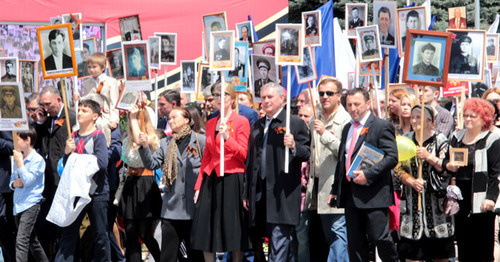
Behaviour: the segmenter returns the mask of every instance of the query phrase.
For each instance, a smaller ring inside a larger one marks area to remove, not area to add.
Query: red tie
[[[354,122],[352,136],[350,145],[347,158],[346,169],[346,176],[351,164],[351,160],[355,147],[357,139],[357,132],[358,126],[361,124],[358,122]],[[347,177],[349,181],[350,181],[350,177]]]

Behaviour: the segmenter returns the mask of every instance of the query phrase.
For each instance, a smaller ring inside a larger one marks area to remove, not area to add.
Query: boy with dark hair
[[[57,254],[55,261],[73,261],[78,239],[79,228],[86,212],[89,216],[94,235],[94,261],[111,261],[109,239],[107,234],[108,230],[107,214],[109,195],[109,186],[107,177],[108,155],[106,140],[102,131],[95,127],[95,123],[100,114],[100,107],[98,103],[92,100],[82,100],[78,109],[77,119],[81,130],[73,132],[72,137],[67,140],[66,144],[64,160],[65,165],[69,157],[73,153],[94,155],[97,159],[98,171],[92,176],[92,183],[96,186],[91,186],[90,193],[91,201],[79,215],[77,219],[70,225],[62,228],[62,235],[60,241],[60,248]]]
[[[41,207],[41,202],[43,198],[42,193],[44,189],[44,184],[45,160],[34,150],[34,146],[37,136],[35,129],[32,127],[26,131],[18,131],[18,143],[20,151],[13,150],[13,156],[15,163],[14,171],[11,176],[9,186],[14,192],[14,213],[16,225],[18,229],[16,241],[16,261],[28,261],[28,255],[30,250],[36,261],[49,261],[38,239],[34,230],[35,223]]]

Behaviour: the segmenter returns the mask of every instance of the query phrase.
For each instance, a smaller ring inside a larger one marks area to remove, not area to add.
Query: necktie
[[[354,122],[352,136],[350,145],[347,158],[346,169],[346,175],[351,165],[351,160],[355,147],[357,139],[357,130],[360,124],[359,122]],[[349,182],[350,181],[350,177],[348,177]]]

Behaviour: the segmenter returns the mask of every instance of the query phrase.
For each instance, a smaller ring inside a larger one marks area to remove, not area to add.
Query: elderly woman
[[[400,168],[395,169],[396,175],[404,185],[401,204],[401,213],[400,230],[401,240],[398,246],[400,258],[412,261],[448,261],[449,257],[454,257],[454,251],[453,234],[454,230],[452,218],[444,215],[443,210],[443,203],[446,193],[446,187],[449,183],[450,177],[447,172],[442,170],[440,163],[444,157],[448,147],[447,138],[442,134],[434,132],[432,125],[435,119],[435,113],[432,107],[427,105],[424,108],[424,123],[421,127],[421,104],[411,108],[411,124],[414,131],[404,134],[416,144],[422,143],[424,147],[419,147],[416,156],[407,161],[401,162]],[[418,159],[422,161],[422,179],[418,178],[419,163]],[[421,140],[419,134],[423,128],[423,139]],[[418,206],[419,194],[421,198],[421,206]]]
[[[494,108],[489,102],[479,98],[469,98],[464,105],[464,115],[465,129],[454,132],[449,143],[450,150],[443,162],[442,166],[452,173],[456,180],[456,184],[462,192],[463,200],[458,202],[461,210],[455,215],[456,231],[456,238],[458,245],[458,255],[460,261],[493,261],[494,225],[495,216],[492,212],[499,192],[498,183],[498,177],[500,173],[500,143],[499,136],[489,131],[493,116]],[[456,148],[467,149],[467,162],[463,166],[449,158],[450,152]]]
[[[242,250],[249,249],[248,237],[244,221],[244,214],[242,193],[245,167],[248,145],[248,138],[250,134],[250,125],[247,119],[236,112],[237,104],[236,92],[233,86],[229,84],[221,91],[221,84],[217,84],[213,91],[214,98],[218,101],[214,104],[217,109],[221,109],[221,96],[224,101],[224,114],[209,120],[207,124],[206,135],[206,148],[197,181],[194,189],[196,190],[194,198],[196,207],[192,231],[192,248],[204,251],[205,261],[215,261],[215,252],[223,252],[228,251],[232,252],[233,261],[241,261],[243,255]],[[224,174],[220,174],[220,139],[224,139]]]
[[[137,105],[130,112],[129,118],[128,137],[123,139],[123,145],[124,159],[128,166],[127,176],[120,201],[120,205],[125,222],[125,229],[127,240],[125,245],[126,249],[126,261],[141,261],[141,245],[139,242],[139,236],[142,240],[155,260],[160,262],[160,248],[151,233],[153,222],[159,217],[161,208],[161,201],[160,191],[156,183],[152,169],[145,168],[145,164],[142,160],[139,151],[139,139],[141,134],[145,133],[148,137],[148,146],[151,151],[155,152],[160,144],[151,120],[156,118],[153,112],[145,109],[139,109]],[[141,132],[140,126],[144,128]]]
[[[162,169],[162,177],[161,182],[164,187],[163,202],[161,210],[162,226],[162,234],[161,261],[173,261],[182,260],[178,253],[182,239],[186,245],[189,261],[199,261],[203,259],[201,253],[190,248],[190,237],[192,220],[194,216],[194,188],[200,167],[201,163],[201,159],[205,146],[205,136],[197,134],[192,130],[193,122],[192,117],[185,108],[176,107],[169,113],[169,125],[173,131],[172,136],[164,138],[160,141],[160,148],[152,155],[148,142],[148,136],[144,133],[140,134],[139,144],[141,145],[139,152],[146,168],[151,170]]]

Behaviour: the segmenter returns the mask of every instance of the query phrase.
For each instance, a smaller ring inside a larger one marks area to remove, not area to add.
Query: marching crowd
[[[92,77],[85,81],[83,96],[75,95],[74,99],[79,100],[78,113],[69,109],[66,117],[63,101],[57,88],[47,87],[27,98],[26,109],[30,118],[30,129],[16,133],[0,132],[0,247],[5,261],[57,261],[142,261],[142,242],[154,261],[216,261],[216,253],[225,252],[226,261],[305,261],[372,261],[377,256],[383,261],[447,261],[458,256],[459,261],[494,261],[494,244],[498,239],[498,221],[494,212],[499,191],[500,155],[499,125],[500,89],[489,89],[482,98],[467,98],[463,107],[463,127],[456,123],[456,104],[439,104],[439,88],[427,86],[417,93],[404,89],[392,89],[385,111],[383,94],[379,92],[380,110],[367,91],[358,88],[346,90],[335,78],[323,78],[318,85],[319,104],[315,113],[307,91],[297,97],[298,115],[291,115],[287,131],[284,88],[274,83],[262,86],[260,107],[255,108],[252,93],[237,93],[231,84],[216,83],[204,91],[206,102],[203,109],[194,103],[182,105],[179,91],[168,90],[158,95],[158,112],[153,111],[142,98],[126,115],[126,130],[120,131],[120,117],[117,108],[119,82],[105,75],[106,59],[103,53],[95,53],[87,59],[88,71]],[[352,176],[346,176],[361,147],[367,143],[384,153],[380,161],[354,171]],[[416,156],[399,159],[396,136],[403,136],[417,144]],[[321,232],[329,248],[327,257],[322,258],[313,251],[318,229],[313,230],[312,221],[319,221]],[[61,220],[61,214],[70,214],[75,217],[63,227],[49,221]],[[221,140],[224,140],[224,173],[221,173]],[[63,191],[74,197],[64,206]],[[68,139],[67,120],[74,131]],[[269,242],[268,253],[262,248],[266,238]],[[54,213],[54,206],[62,206],[62,213]],[[74,192],[83,189],[87,194],[75,196]],[[161,235],[152,235],[156,228],[160,229]],[[17,141],[18,149],[14,150],[13,141]]]

